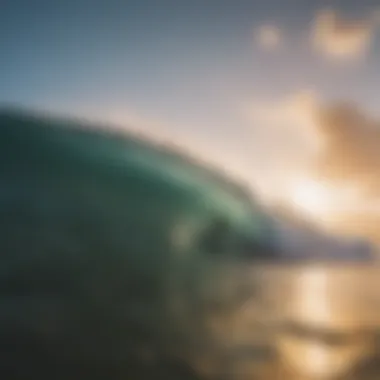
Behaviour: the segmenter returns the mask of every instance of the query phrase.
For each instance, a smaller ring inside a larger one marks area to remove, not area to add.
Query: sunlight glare
[[[326,217],[334,211],[333,189],[331,189],[326,185],[320,182],[313,180],[306,179],[296,183],[291,189],[290,194],[290,204],[298,211],[313,217]]]

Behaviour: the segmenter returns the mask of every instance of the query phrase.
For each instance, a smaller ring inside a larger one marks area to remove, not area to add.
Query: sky
[[[341,187],[346,195],[337,197],[341,203],[339,213],[347,212],[347,204],[361,205],[349,213],[361,213],[369,200],[376,203],[380,188],[376,173],[380,164],[380,155],[377,151],[380,135],[376,131],[380,125],[380,77],[377,73],[380,66],[380,6],[374,1],[216,0],[135,0],[71,0],[61,1],[27,0],[2,0],[0,12],[0,105],[15,105],[120,124],[127,128],[140,130],[187,148],[200,157],[223,168],[246,183],[260,196],[275,202],[300,194],[299,200],[319,205],[320,210],[310,210],[316,219],[323,216],[320,211],[327,205],[317,201]]]

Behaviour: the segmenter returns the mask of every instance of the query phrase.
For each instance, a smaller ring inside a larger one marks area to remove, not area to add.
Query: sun
[[[334,211],[334,191],[327,185],[316,180],[308,179],[303,179],[295,182],[291,187],[289,193],[289,199],[291,206],[298,211],[311,217],[323,218],[331,215]]]

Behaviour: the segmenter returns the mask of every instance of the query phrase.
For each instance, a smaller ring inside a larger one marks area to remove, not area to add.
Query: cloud
[[[244,111],[246,117],[250,122],[252,129],[252,134],[256,140],[267,149],[276,151],[281,156],[281,160],[287,155],[302,157],[306,154],[310,153],[315,154],[319,148],[319,144],[317,140],[316,128],[314,125],[316,119],[315,114],[318,103],[318,97],[313,91],[301,91],[281,99],[264,101],[255,99],[249,103]]]
[[[315,17],[311,35],[311,41],[315,51],[327,58],[340,61],[355,60],[364,58],[368,53],[375,33],[380,20],[379,13],[374,11],[372,17],[364,19],[351,19],[345,18],[332,10],[325,10],[319,12]]]
[[[282,44],[283,38],[283,34],[281,30],[277,27],[272,25],[264,25],[260,27],[255,31],[256,42],[263,48],[267,50],[274,50],[278,48]]]
[[[329,222],[329,227],[336,232],[361,236],[380,244],[380,120],[370,115],[368,111],[356,104],[349,102],[339,102],[331,104],[321,104],[315,116],[315,124],[321,140],[322,148],[312,167],[314,177],[334,185],[342,195],[337,200],[338,209],[335,215],[331,215]],[[344,193],[345,189],[354,189],[353,195],[344,201]]]
[[[281,153],[289,154],[293,158],[308,157],[314,175],[322,180],[327,180],[343,186],[353,185],[367,197],[380,197],[380,121],[370,115],[368,111],[351,102],[341,101],[327,103],[322,101],[321,97],[311,91],[300,91],[278,100],[264,102],[254,101],[245,112],[254,127],[254,136],[266,141],[267,146],[274,145]]]
[[[357,104],[345,101],[325,102],[315,93],[308,91],[302,91],[275,101],[254,102],[246,113],[250,117],[255,143],[263,146],[268,153],[256,152],[266,170],[262,178],[263,183],[267,180],[266,176],[276,176],[278,181],[272,179],[272,192],[267,200],[273,204],[289,203],[289,195],[297,181],[304,177],[327,185],[332,188],[332,214],[322,219],[317,217],[313,220],[333,232],[356,235],[380,242],[380,120],[373,116],[365,109]],[[270,192],[269,186],[263,190]]]
[[[320,176],[330,180],[344,184],[354,184],[361,189],[366,198],[380,198],[380,121],[372,117],[363,109],[352,103],[343,102],[326,106],[321,108],[316,120],[319,132],[324,144],[324,149],[316,166],[316,171]]]
[[[313,125],[314,121],[313,114],[319,97],[311,91],[302,91],[280,99],[265,99],[255,98],[246,104],[242,110],[243,117],[247,122],[246,138],[250,140],[252,152],[250,158],[257,169],[254,180],[254,185],[262,201],[268,204],[282,201],[285,193],[284,188],[291,176],[295,175],[307,165],[319,151],[319,142],[317,136],[316,129]]]
[[[312,91],[307,90],[303,91],[300,91],[280,99],[263,101],[255,100],[249,104],[246,113],[252,121],[274,125],[282,129],[289,127],[293,129],[296,128],[301,132],[305,129],[305,125],[309,125],[313,120],[314,111],[318,102],[318,96]]]

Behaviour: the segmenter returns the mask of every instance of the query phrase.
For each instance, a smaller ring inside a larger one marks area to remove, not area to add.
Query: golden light
[[[291,187],[288,195],[291,206],[295,208],[298,211],[311,217],[320,217],[324,218],[327,217],[334,212],[335,199],[334,194],[334,189],[327,185],[315,180],[309,179],[305,179],[298,181]]]
[[[310,331],[334,331],[342,337],[349,338],[342,340],[342,344],[332,344],[319,338],[318,334],[300,335],[289,332],[281,333],[278,339],[278,346],[286,365],[307,379],[332,379],[341,378],[366,357],[368,357],[373,349],[373,341],[366,336],[360,337],[356,335],[370,319],[364,310],[369,310],[364,306],[369,303],[363,299],[361,291],[355,292],[359,284],[364,283],[360,273],[368,279],[369,272],[358,272],[356,268],[351,268],[352,272],[346,268],[340,271],[330,267],[308,265],[292,277],[290,291],[287,298],[288,318],[300,326],[306,327]],[[353,335],[356,339],[350,339]],[[341,289],[346,289],[343,293]]]

